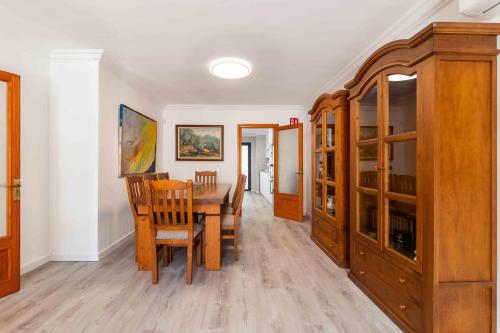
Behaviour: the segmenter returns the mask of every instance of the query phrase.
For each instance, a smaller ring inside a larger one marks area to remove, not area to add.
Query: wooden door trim
[[[242,129],[247,128],[266,128],[273,129],[273,130],[279,126],[279,124],[238,124],[237,127],[237,148],[236,146],[237,152],[237,179],[240,177],[241,173],[241,153],[242,133]]]
[[[279,152],[279,145],[278,132],[281,130],[287,130],[297,128],[298,130],[298,146],[299,150],[298,152],[299,164],[298,166],[299,172],[298,191],[297,206],[298,204],[299,215],[294,217],[290,216],[285,217],[299,222],[303,222],[303,123],[298,123],[298,124],[278,126],[274,129],[274,140],[275,144],[274,161],[274,213],[276,217],[276,200],[277,196],[287,197],[295,199],[296,195],[290,195],[285,193],[279,194],[279,168],[278,164]]]
[[[16,74],[0,71],[0,81],[7,83],[7,92],[6,123],[7,131],[6,150],[8,166],[6,175],[7,195],[7,212],[5,217],[7,222],[7,237],[2,237],[1,247],[6,246],[7,251],[7,265],[10,265],[7,280],[0,284],[0,295],[4,296],[20,290],[20,201],[13,201],[13,190],[12,186],[15,178],[20,178],[20,77]]]

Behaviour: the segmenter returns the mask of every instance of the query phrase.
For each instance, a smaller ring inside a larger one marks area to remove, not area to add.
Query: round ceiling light
[[[252,70],[251,64],[247,61],[243,59],[231,57],[226,57],[220,58],[214,60],[210,63],[209,67],[211,74],[217,77],[227,79],[238,79],[243,78],[251,74]]]

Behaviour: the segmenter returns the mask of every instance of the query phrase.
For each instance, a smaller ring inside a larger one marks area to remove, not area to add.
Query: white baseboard
[[[50,258],[50,261],[99,261],[99,254],[97,253],[65,253],[63,254],[52,254]]]
[[[50,261],[50,255],[47,255],[32,261],[28,263],[24,264],[20,267],[21,275],[23,275],[47,263]]]
[[[99,253],[99,258],[101,259],[110,253],[115,249],[120,246],[126,242],[130,239],[134,237],[134,229],[127,234],[110,245],[101,251]]]

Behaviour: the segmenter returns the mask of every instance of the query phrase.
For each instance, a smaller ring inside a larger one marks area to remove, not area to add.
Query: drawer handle
[[[403,311],[407,309],[407,305],[403,304],[400,304],[399,307],[401,311]]]
[[[399,279],[399,283],[402,284],[406,284],[406,279],[400,277]]]
[[[360,251],[359,254],[360,256],[364,256],[365,254],[365,252],[364,251]]]
[[[360,271],[359,272],[359,273],[361,276],[366,274],[366,272],[362,270]]]

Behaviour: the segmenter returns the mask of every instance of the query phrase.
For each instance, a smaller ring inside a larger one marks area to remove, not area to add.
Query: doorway
[[[252,171],[251,164],[252,166],[251,152],[251,148],[252,146],[250,142],[243,142],[241,145],[241,173],[247,176],[245,187],[246,192],[251,190],[251,188]]]

